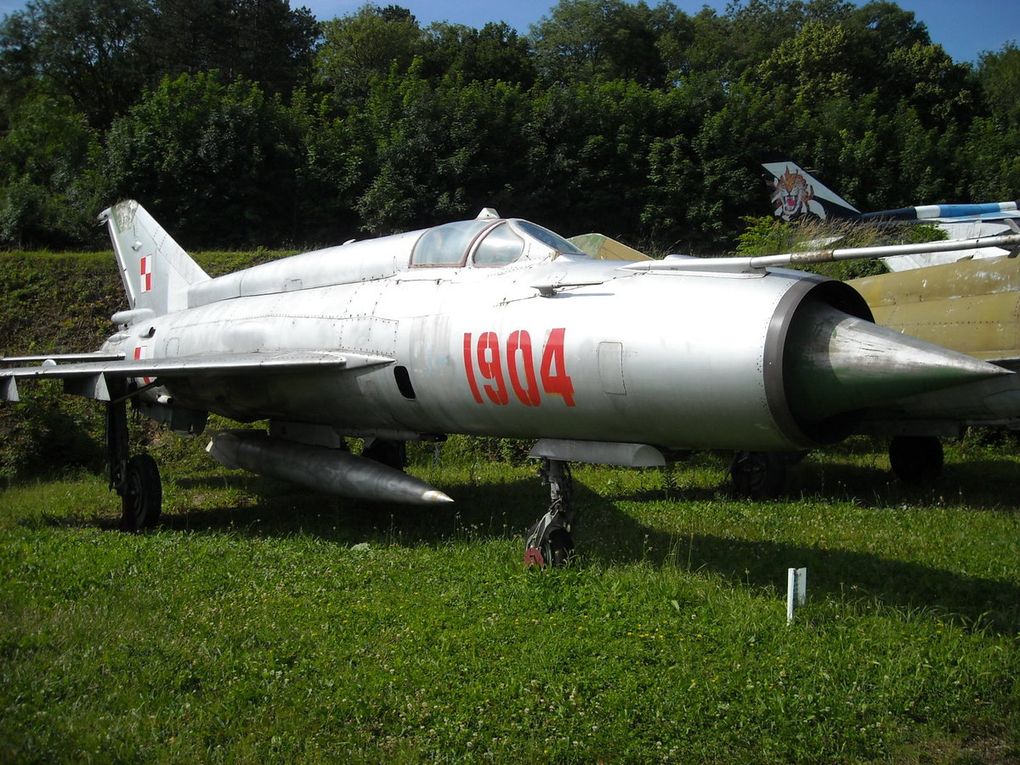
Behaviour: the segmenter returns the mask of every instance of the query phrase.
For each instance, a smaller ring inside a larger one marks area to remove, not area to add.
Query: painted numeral
[[[575,407],[573,382],[566,369],[564,327],[551,330],[544,347],[536,376],[536,357],[529,332],[522,330],[512,331],[508,337],[503,354],[497,333],[491,331],[480,333],[476,342],[473,333],[465,333],[463,339],[463,355],[468,385],[475,403],[484,404],[486,399],[493,404],[504,407],[510,400],[510,388],[518,401],[525,406],[540,406],[543,394],[560,396],[568,407]]]
[[[491,402],[497,405],[507,405],[509,398],[503,374],[500,351],[497,337],[494,332],[485,332],[480,335],[477,348],[478,371],[482,378],[492,383],[483,386],[485,392]]]
[[[507,341],[507,362],[511,385],[519,401],[527,406],[538,406],[540,402],[540,394],[535,373],[535,365],[532,349],[530,335],[526,330],[512,332]],[[524,385],[521,381],[518,366],[519,361],[523,365],[524,373]]]
[[[565,330],[562,328],[552,329],[544,350],[541,365],[541,375],[543,387],[546,393],[560,395],[568,407],[574,406],[572,381],[566,370],[564,344],[564,338]]]
[[[478,404],[482,404],[483,400],[476,380],[472,356],[473,350],[472,337],[472,333],[464,333],[463,354],[467,380],[474,399]]]

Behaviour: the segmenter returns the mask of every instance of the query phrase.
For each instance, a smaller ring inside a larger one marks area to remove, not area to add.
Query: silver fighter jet
[[[541,565],[562,563],[572,551],[571,461],[637,466],[663,465],[667,449],[710,449],[784,453],[842,439],[872,409],[900,398],[1008,373],[999,367],[875,325],[865,301],[846,284],[775,266],[861,256],[852,250],[754,258],[670,258],[629,263],[591,258],[566,239],[533,223],[484,211],[475,219],[306,253],[211,279],[136,201],[125,201],[104,212],[130,307],[111,317],[116,330],[96,353],[9,358],[0,373],[0,399],[17,401],[19,380],[60,377],[67,392],[106,402],[110,484],[123,499],[122,526],[130,531],[153,524],[161,511],[160,477],[151,456],[129,454],[125,404],[177,431],[199,433],[210,411],[240,421],[269,420],[268,432],[236,431],[215,435],[207,451],[220,462],[346,496],[404,503],[441,504],[452,500],[441,491],[403,473],[403,443],[411,439],[440,440],[453,433],[538,439],[532,454],[542,460],[552,504],[527,535],[525,560]],[[348,437],[366,439],[361,457],[345,450]],[[927,247],[972,245],[940,242]]]

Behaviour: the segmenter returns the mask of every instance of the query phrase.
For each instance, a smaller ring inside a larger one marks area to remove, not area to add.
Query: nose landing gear
[[[574,548],[571,532],[576,519],[576,513],[572,506],[572,479],[569,463],[559,460],[543,459],[540,474],[544,485],[550,486],[551,503],[548,510],[528,531],[525,545],[524,562],[527,567],[564,566],[571,560]]]

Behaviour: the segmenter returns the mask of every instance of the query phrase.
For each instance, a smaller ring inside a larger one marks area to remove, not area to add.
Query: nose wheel
[[[550,487],[551,502],[548,510],[528,531],[525,545],[524,562],[527,567],[564,566],[572,558],[574,547],[571,532],[576,519],[576,514],[572,507],[572,478],[568,462],[544,459],[540,471],[543,484]]]

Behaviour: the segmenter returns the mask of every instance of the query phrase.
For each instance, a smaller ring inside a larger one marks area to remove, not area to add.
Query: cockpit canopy
[[[415,244],[411,257],[411,267],[455,267],[467,265],[478,267],[494,267],[503,266],[521,259],[534,260],[548,260],[562,253],[585,257],[583,252],[564,238],[536,224],[520,219],[494,219],[489,218],[449,223],[426,230]]]

